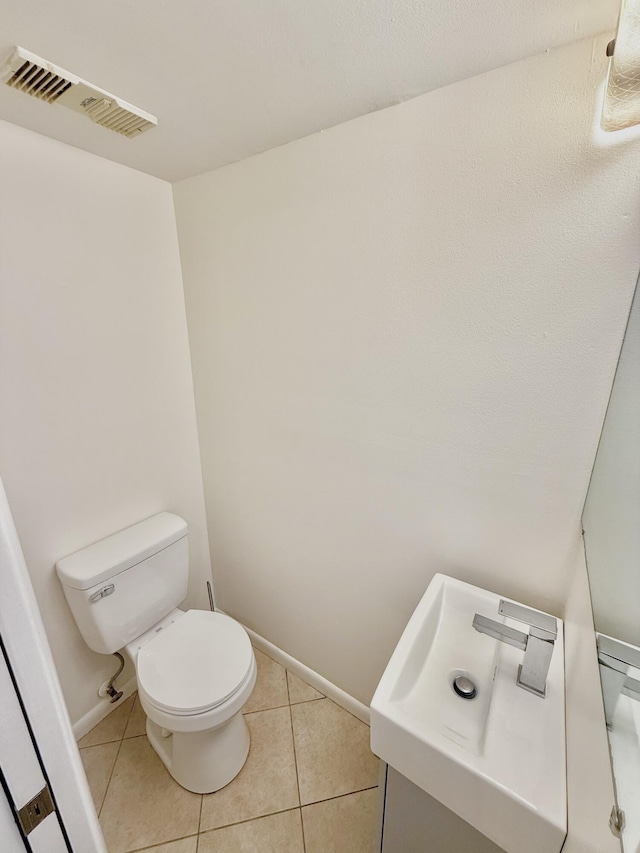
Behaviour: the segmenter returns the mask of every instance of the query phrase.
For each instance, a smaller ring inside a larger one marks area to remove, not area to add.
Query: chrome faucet
[[[544,698],[546,691],[546,682],[557,633],[557,619],[539,611],[500,599],[499,614],[530,625],[529,634],[521,632],[501,623],[478,614],[474,616],[473,627],[480,632],[525,651],[523,663],[518,668],[517,684],[524,689]]]

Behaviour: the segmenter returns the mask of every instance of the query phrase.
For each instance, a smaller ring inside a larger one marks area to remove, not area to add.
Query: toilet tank
[[[163,512],[104,539],[57,562],[56,569],[69,605],[82,636],[89,647],[98,653],[111,654],[133,640],[173,610],[186,597],[188,578],[188,527],[183,519],[171,513]]]

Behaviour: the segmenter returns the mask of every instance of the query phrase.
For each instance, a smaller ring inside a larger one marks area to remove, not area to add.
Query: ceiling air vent
[[[15,89],[50,103],[61,104],[86,115],[97,124],[131,138],[157,125],[157,118],[95,86],[20,47],[16,47],[11,57],[0,73],[0,80]]]

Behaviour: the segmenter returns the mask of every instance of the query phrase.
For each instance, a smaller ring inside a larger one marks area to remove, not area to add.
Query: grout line
[[[302,809],[300,806],[297,810],[299,814],[300,825],[302,837],[303,845],[303,853],[306,853],[306,843],[304,827],[304,823],[302,813]]]
[[[377,789],[379,786],[377,784],[341,794],[317,800],[301,805],[301,808],[335,800],[350,796],[354,794]]]
[[[299,806],[282,809],[248,818],[208,829],[198,833],[201,835],[212,833],[221,830],[246,824],[272,816],[288,813],[289,812],[300,811],[300,806]],[[138,851],[131,851],[131,853],[138,853]],[[161,844],[167,842],[159,842]]]
[[[286,669],[282,664],[269,654],[258,648],[252,643],[252,647],[254,650],[259,652],[270,660],[275,663],[279,666],[281,666]],[[256,663],[257,665],[257,658]]]
[[[107,740],[92,744],[88,745],[80,745],[80,741],[76,744],[79,750],[91,749],[95,747],[119,742],[124,738],[120,737],[114,737]]]
[[[316,701],[327,697],[322,694],[318,696],[311,699],[304,700],[296,702],[292,702],[290,694],[289,677],[290,671],[285,668],[286,676],[287,690],[289,698],[289,705],[292,706],[292,705],[305,704],[309,702]],[[297,676],[296,677],[310,688],[312,686],[309,685],[302,679]],[[315,691],[319,693],[321,691]]]
[[[243,712],[243,716],[249,716],[253,714],[259,713],[263,713],[265,711],[275,710],[277,709],[290,707],[288,703],[284,703],[286,704],[272,706],[247,712]]]
[[[370,729],[370,725],[362,720],[349,710],[333,700],[328,696],[322,696],[307,700],[303,702],[294,703],[292,707],[304,704],[309,704],[313,702],[318,702],[326,700],[346,713],[362,725]]]
[[[135,698],[134,702],[127,724],[125,728],[125,732],[122,739],[130,739],[134,737],[141,736],[139,735],[127,735],[128,728],[134,713],[135,707],[137,701],[137,692],[133,694]],[[144,734],[146,734],[146,722],[147,716],[140,703],[140,707],[144,714],[145,718],[145,730]]]
[[[304,830],[304,826],[301,809],[302,801],[298,768],[297,756],[295,738],[291,705],[289,705],[290,723],[292,738],[292,742],[294,758],[294,765],[295,769],[299,803],[301,826],[302,826],[303,846],[303,853],[306,853],[306,844]]]
[[[109,743],[115,743],[121,741],[124,737],[130,718],[133,712],[133,708],[135,704],[135,699],[132,703],[131,708],[125,722],[122,735],[118,737],[114,737],[108,740],[98,742],[94,744],[84,745],[81,742],[87,737],[107,719],[109,715],[98,723],[77,742],[78,749],[87,749],[93,746],[100,746]],[[127,697],[123,704],[127,702],[130,697]],[[114,713],[119,709],[115,709],[110,713]],[[134,693],[130,696],[135,697],[137,693]]]
[[[319,696],[312,699],[303,700],[298,702],[290,703],[293,706],[291,707],[304,704],[309,704],[313,702],[318,702],[329,697]],[[328,700],[331,701],[333,700]],[[338,703],[333,703],[336,704]]]
[[[244,626],[255,648],[268,656],[318,691],[361,721],[368,724],[370,720],[370,708],[364,703],[354,697],[289,654],[259,635],[247,626]]]
[[[135,848],[135,850],[129,851],[126,853],[143,853],[143,851],[152,850],[156,849],[159,846],[163,846],[166,844],[171,844],[178,841],[183,840],[190,838],[197,837],[192,832],[191,834],[177,838],[168,840],[170,841],[161,842],[140,848]]]
[[[130,717],[133,711],[133,707],[135,703],[135,698],[123,729],[123,734],[119,741],[118,747],[105,790],[99,809],[96,810],[99,819],[102,812],[109,790],[117,762],[122,746],[124,739],[124,734],[126,731]]]
[[[289,707],[293,707],[304,704],[309,704],[313,702],[321,701],[328,697],[317,697],[317,698],[305,700],[298,702],[271,706],[264,708],[253,710],[254,711],[243,712],[243,716],[249,716],[253,714],[262,713],[266,711],[274,710]],[[358,719],[357,717],[354,719]],[[361,722],[360,720],[357,721]]]
[[[203,807],[204,796],[202,793],[201,798],[200,807],[198,821],[197,833],[195,834],[199,835],[200,833],[201,827],[201,823]]]
[[[97,811],[99,819],[102,812],[107,797],[119,755],[122,747],[123,739],[119,741],[118,747],[108,780],[104,795],[101,802],[99,810]]]
[[[331,703],[335,705],[343,711],[348,714],[364,726],[370,729],[370,723],[365,722],[356,715],[353,712],[336,702],[328,696],[321,697],[328,699]],[[308,700],[311,701],[321,701],[318,699],[314,700]]]
[[[137,700],[137,690],[132,695],[133,700],[132,702],[130,711],[127,717],[126,723],[124,727],[122,740],[123,738],[124,740],[128,726]]]
[[[358,793],[376,789],[378,785],[369,786],[337,795],[323,798],[307,803],[302,803],[296,747],[296,741],[293,723],[292,707],[319,701],[330,698],[323,696],[298,702],[292,706],[290,696],[288,670],[284,666],[288,704],[275,706],[257,711],[248,712],[246,716],[267,711],[289,707],[290,721],[299,804],[297,807],[278,810],[214,828],[209,830],[202,831],[202,819],[204,795],[201,795],[197,832],[159,843],[163,844],[195,837],[196,841],[196,853],[200,846],[200,836],[206,832],[212,832],[232,826],[236,826],[273,815],[294,811],[299,811],[303,841],[303,849],[306,853],[306,842],[303,815],[303,808],[321,803],[346,797]],[[98,814],[102,812],[107,797],[124,740],[132,740],[147,735],[142,735],[126,738],[125,734],[134,708],[136,699],[134,698],[123,732],[122,736],[114,741],[107,741],[106,743],[118,742],[118,748]],[[153,849],[157,844],[137,849],[131,853],[136,853]],[[345,708],[338,706],[360,722],[361,720]],[[334,705],[333,700],[329,699]],[[94,744],[98,746],[103,744]]]
[[[205,830],[201,830],[197,833],[199,846],[200,835],[216,832],[216,831],[249,823],[268,817],[280,814],[297,811],[301,813],[303,807],[339,799],[349,796],[353,794],[376,789],[379,785],[375,785],[366,788],[357,790],[320,800],[300,806],[278,810],[258,815]],[[171,843],[188,838],[194,837],[194,833],[182,837],[159,842],[160,845]],[[142,848],[137,848],[129,853],[142,853],[146,850],[152,849],[158,845],[158,843]],[[304,824],[302,824],[303,828],[303,844],[304,842]]]

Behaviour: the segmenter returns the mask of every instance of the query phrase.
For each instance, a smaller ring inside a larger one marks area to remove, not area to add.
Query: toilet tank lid
[[[168,512],[163,512],[125,529],[56,562],[57,573],[63,584],[77,589],[86,590],[118,574],[152,556],[187,535],[188,531],[187,523],[178,516]]]

